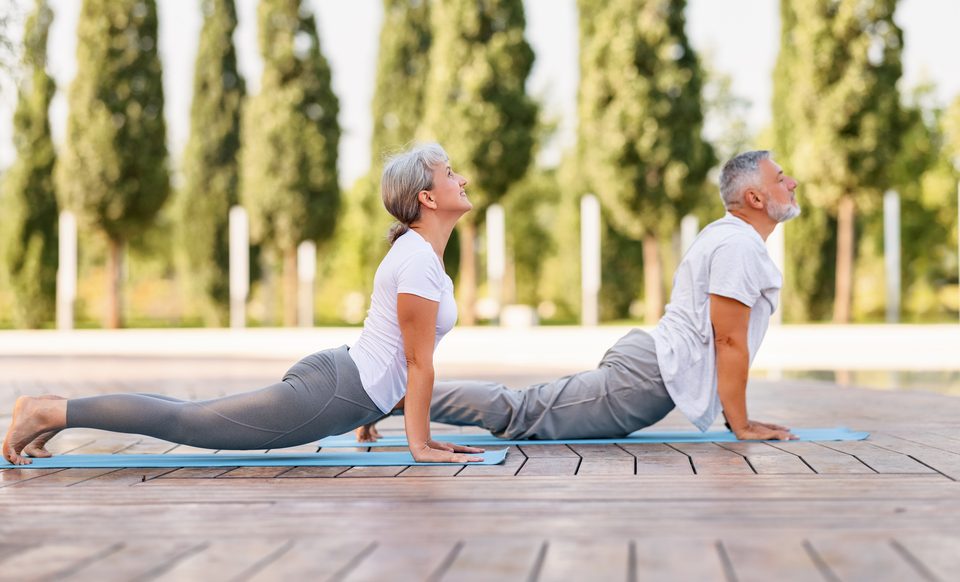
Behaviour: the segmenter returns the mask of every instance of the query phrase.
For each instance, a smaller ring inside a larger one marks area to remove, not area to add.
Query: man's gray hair
[[[382,174],[381,185],[381,195],[385,208],[398,221],[391,228],[387,237],[390,244],[407,231],[411,224],[419,220],[421,208],[418,197],[419,191],[433,189],[433,170],[436,166],[445,164],[450,158],[439,144],[433,143],[419,144],[407,151],[391,157],[386,163]]]
[[[768,149],[744,152],[735,156],[725,163],[722,168],[719,181],[720,187],[720,194],[724,207],[728,210],[738,209],[742,204],[742,194],[744,190],[752,186],[758,186],[760,181],[759,170],[759,165],[762,160],[771,159],[771,153]]]

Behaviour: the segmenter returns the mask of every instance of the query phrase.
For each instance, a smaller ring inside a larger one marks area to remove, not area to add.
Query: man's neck
[[[760,213],[748,212],[743,209],[728,210],[728,213],[742,220],[747,223],[756,230],[763,240],[766,241],[768,237],[776,227],[777,223],[768,217],[765,212],[761,214]]]

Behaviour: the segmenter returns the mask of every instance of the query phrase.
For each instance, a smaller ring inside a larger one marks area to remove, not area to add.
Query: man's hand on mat
[[[483,449],[439,442],[431,440],[416,448],[411,446],[411,453],[416,462],[443,462],[462,463],[477,462],[482,461],[482,457],[469,456],[461,453],[476,453],[483,452]]]
[[[357,442],[375,442],[382,436],[377,429],[375,422],[358,427],[355,432]]]
[[[752,421],[748,421],[746,428],[742,428],[734,431],[736,436],[740,440],[796,440],[798,437],[789,432],[787,428],[777,425]]]

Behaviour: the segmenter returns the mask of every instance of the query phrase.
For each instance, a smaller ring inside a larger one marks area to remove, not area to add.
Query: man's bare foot
[[[35,458],[49,458],[53,454],[45,448],[45,445],[55,436],[61,431],[56,430],[43,433],[37,437],[32,441],[23,449],[22,453]],[[36,398],[50,400],[64,400],[64,398],[56,395],[43,395]]]
[[[6,434],[2,447],[3,457],[12,464],[21,465],[31,464],[31,460],[21,455],[25,447],[42,434],[63,428],[65,421],[65,404],[48,402],[52,399],[21,396],[17,400],[14,406],[12,422]]]

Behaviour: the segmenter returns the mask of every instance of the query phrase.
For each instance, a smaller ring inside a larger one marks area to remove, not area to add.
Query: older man
[[[785,174],[767,151],[750,151],[734,157],[723,166],[720,178],[720,193],[727,215],[707,226],[692,244],[677,269],[670,301],[661,320],[651,333],[634,329],[609,349],[596,369],[515,391],[494,382],[466,381],[440,382],[434,388],[430,414],[433,421],[485,427],[498,436],[511,439],[550,439],[619,437],[658,422],[676,406],[700,431],[706,431],[722,411],[728,426],[740,440],[786,440],[797,438],[783,426],[751,420],[747,414],[746,393],[749,366],[765,335],[771,314],[777,308],[782,276],[768,255],[764,242],[777,225],[801,214],[794,192],[798,182]],[[378,435],[374,426],[358,428],[358,439],[373,440]]]

